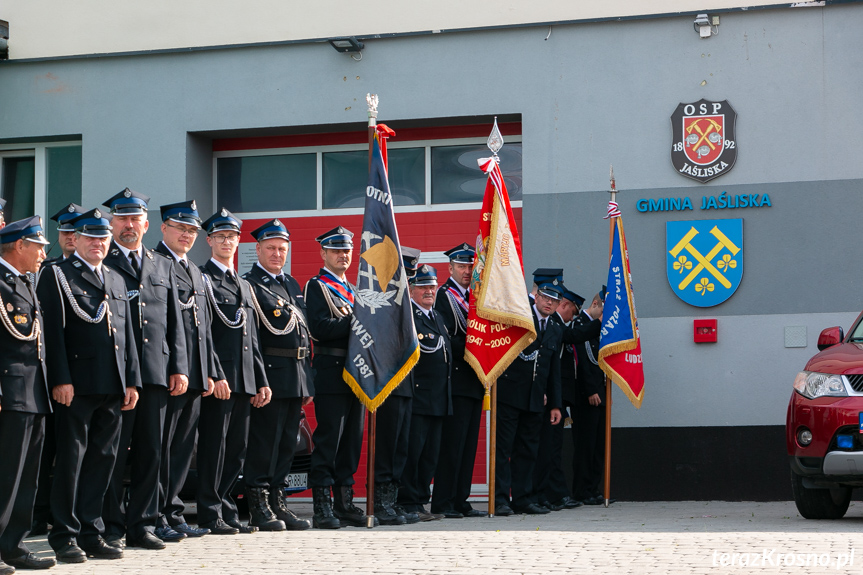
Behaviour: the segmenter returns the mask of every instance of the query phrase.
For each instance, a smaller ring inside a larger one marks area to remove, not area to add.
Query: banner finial
[[[498,152],[504,146],[504,140],[497,123],[497,117],[495,116],[493,128],[488,138],[487,143],[488,148],[492,151],[495,161],[495,162],[499,164]]]

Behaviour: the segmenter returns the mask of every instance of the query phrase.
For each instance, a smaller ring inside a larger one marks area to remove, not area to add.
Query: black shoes
[[[313,527],[324,529],[337,529],[341,527],[341,522],[334,514],[332,503],[330,496],[330,487],[312,487],[313,501]]]
[[[57,561],[65,563],[82,563],[87,561],[86,553],[72,541],[70,541],[58,548],[55,548],[55,553]]]
[[[404,517],[406,521],[406,524],[414,524],[420,522],[420,519],[417,513],[411,511],[407,511],[402,505],[397,503],[393,503],[393,508],[397,515]]]
[[[464,514],[460,512],[450,506],[444,508],[437,511],[437,513],[441,515],[446,519],[459,519],[464,518]],[[434,512],[434,509],[431,510]]]
[[[500,504],[496,506],[495,513],[496,516],[512,516],[514,513],[513,509],[509,505],[505,504]]]
[[[110,536],[106,536],[105,539],[106,543],[110,546],[122,550],[125,548],[125,541],[123,535],[112,535]]]
[[[182,534],[188,537],[201,537],[210,533],[210,529],[198,528],[193,527],[187,523],[183,523],[172,527],[175,532]],[[165,529],[163,528],[159,528],[156,533],[159,537],[159,529]]]
[[[172,542],[180,542],[188,536],[186,534],[178,531],[174,528],[167,526],[163,527],[155,528],[155,536],[159,539],[167,543]]]
[[[124,555],[124,551],[108,545],[104,539],[100,536],[94,542],[87,544],[81,544],[80,549],[89,557],[105,559],[122,559]],[[57,560],[61,560],[59,556]]]
[[[604,505],[605,501],[604,497],[601,495],[597,495],[583,500],[583,505]],[[616,502],[616,499],[611,498],[613,499],[609,499],[609,504]]]
[[[6,573],[13,573],[15,568],[24,569],[33,569],[35,570],[53,568],[56,564],[55,559],[47,557],[42,558],[38,557],[31,552],[22,556],[5,560],[6,564],[14,568]],[[0,574],[3,574],[3,562],[0,560]]]
[[[241,523],[238,519],[234,519],[223,522],[230,527],[237,529],[239,534],[251,534],[256,533],[259,529],[258,527],[251,525],[245,525]]]
[[[381,525],[403,525],[407,523],[407,518],[403,515],[399,515],[397,511],[393,507],[395,495],[397,491],[395,484],[391,482],[385,483],[376,483],[374,491],[374,515],[379,521]]]
[[[292,511],[288,509],[283,489],[280,487],[269,492],[268,500],[270,507],[277,518],[283,522],[287,530],[305,530],[311,528],[311,521],[297,517]]]
[[[230,526],[221,519],[218,519],[211,522],[199,525],[201,527],[207,529],[214,535],[235,535],[241,532],[237,528]]]
[[[425,522],[429,521],[440,520],[444,518],[444,515],[440,514],[426,512],[424,506],[420,505],[414,507],[414,511],[418,516],[421,521]]]
[[[462,509],[461,513],[462,513],[463,517],[467,518],[471,518],[486,517],[488,513],[475,509],[472,508],[468,509]]]
[[[551,511],[561,511],[564,507],[563,505],[558,503],[559,502],[552,503],[548,501],[543,501],[537,505],[539,505]]]
[[[569,496],[566,496],[552,504],[556,506],[561,506],[566,509],[573,509],[579,507],[583,505],[583,503]]]
[[[136,547],[151,550],[161,550],[166,548],[166,543],[154,534],[146,531],[140,537],[134,538],[127,536],[126,545],[129,547]]]
[[[541,506],[534,503],[529,503],[528,505],[522,506],[513,506],[514,511],[518,513],[534,515],[542,515],[550,513],[549,509]]]

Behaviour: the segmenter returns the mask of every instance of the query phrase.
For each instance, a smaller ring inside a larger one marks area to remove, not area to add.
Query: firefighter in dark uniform
[[[126,288],[118,273],[102,263],[110,244],[111,227],[98,208],[75,218],[76,252],[64,261],[48,268],[37,289],[45,320],[48,377],[54,397],[57,452],[51,499],[54,522],[48,540],[61,562],[84,562],[88,555],[102,558],[117,559],[123,557],[123,551],[106,544],[103,538],[102,505],[117,455],[121,424],[120,411],[135,409],[141,384],[139,364]]]
[[[449,268],[450,276],[438,291],[434,311],[444,320],[453,350],[452,367],[452,394],[453,414],[445,418],[441,441],[441,451],[436,474],[431,506],[431,512],[443,514],[445,518],[484,517],[486,513],[473,509],[469,501],[481,419],[484,389],[472,367],[464,359],[467,322],[470,297],[469,289],[475,251],[469,244],[464,243],[444,253],[450,258]]]
[[[56,449],[54,420],[53,413],[48,413],[45,418],[45,439],[43,445],[36,498],[33,513],[33,523],[30,534],[31,536],[48,534],[49,524],[53,522],[50,507],[50,496],[53,474]],[[83,207],[71,202],[50,218],[58,223],[58,243],[62,249],[60,256],[43,261],[36,278],[39,278],[49,266],[59,263],[73,254],[75,250],[75,231],[71,221],[86,211]]]
[[[187,254],[194,244],[200,229],[201,222],[194,200],[160,206],[163,238],[154,251],[174,261],[174,277],[177,287],[188,361],[188,391],[184,395],[169,395],[163,437],[160,477],[160,503],[162,507],[155,534],[165,542],[182,536],[199,537],[208,534],[210,530],[189,525],[183,516],[184,506],[179,494],[187,479],[195,447],[202,396],[212,395],[216,381],[225,379],[214,350],[211,330],[213,318],[206,294],[203,276],[199,268],[188,260]]]
[[[551,425],[548,412],[542,426],[539,451],[534,476],[535,502],[553,511],[579,507],[581,502],[571,497],[562,466],[563,424]],[[564,406],[571,409],[574,392],[576,361],[574,346],[599,336],[600,322],[596,321],[583,325],[573,325],[572,319],[584,302],[584,298],[562,286],[562,296],[559,306],[550,318],[563,327],[563,344],[560,355],[561,369],[561,395]]]
[[[603,471],[605,432],[605,373],[598,367],[599,333],[586,342],[575,346],[578,358],[573,417],[574,435],[574,456],[573,497],[587,505],[599,505],[604,503],[604,499],[598,488]],[[573,325],[583,325],[601,322],[605,290],[603,285],[601,292],[595,295],[589,308],[585,309],[574,318]]]
[[[6,225],[0,232],[0,345],[0,451],[3,461],[0,476],[0,575],[7,575],[15,571],[15,567],[37,569],[53,567],[54,558],[41,558],[31,553],[24,541],[31,526],[45,426],[45,416],[51,412],[46,376],[45,351],[42,330],[43,320],[34,289],[26,273],[36,274],[45,257],[44,246],[50,243],[44,238],[40,217],[35,216]]]
[[[214,394],[202,400],[199,428],[197,459],[199,484],[197,494],[199,525],[217,534],[255,533],[259,528],[241,524],[231,493],[243,469],[247,450],[251,407],[260,408],[270,402],[271,395],[260,349],[251,290],[247,282],[238,276],[233,267],[242,221],[223,208],[203,223],[213,255],[201,268],[207,293],[213,313],[212,332],[214,347],[226,380],[216,383]]]
[[[127,188],[103,203],[112,213],[113,240],[103,263],[114,269],[124,281],[129,299],[143,385],[136,409],[123,414],[119,449],[111,483],[105,500],[104,515],[107,543],[123,548],[122,537],[126,535],[126,545],[154,550],[165,549],[165,543],[154,534],[161,505],[159,501],[159,474],[163,432],[168,396],[184,394],[188,383],[186,350],[172,260],[145,248],[142,240],[149,227],[147,217],[149,197]],[[127,460],[131,454],[131,469],[128,501],[124,504],[124,478]]]
[[[306,320],[304,299],[298,282],[283,271],[290,249],[289,232],[279,220],[271,220],[250,233],[257,241],[256,250],[258,261],[243,277],[250,284],[257,317],[261,349],[267,375],[272,391],[272,399],[269,404],[252,412],[250,421],[249,446],[244,469],[245,490],[251,516],[250,524],[265,530],[304,530],[312,527],[309,520],[299,518],[288,509],[284,494],[294,456],[303,405],[310,402],[315,394],[311,371],[310,338]]]
[[[429,502],[431,494],[430,486],[436,470],[440,451],[442,429],[445,416],[452,415],[451,385],[452,349],[446,327],[441,317],[433,311],[438,286],[435,268],[423,264],[410,282],[414,321],[421,353],[417,364],[407,378],[413,389],[412,412],[409,433],[408,457],[402,477],[402,484],[398,493],[398,501],[407,511],[417,513],[421,521],[442,519],[443,515],[427,512],[424,506]]]
[[[374,505],[375,516],[382,525],[400,525],[419,522],[419,516],[415,513],[406,511],[396,501],[399,485],[408,456],[409,436],[413,393],[410,378],[406,377],[390,394],[385,402],[376,411]],[[402,246],[401,251],[406,277],[410,280],[416,275],[419,265],[420,250]]]
[[[497,381],[498,390],[497,405],[496,486],[495,500],[497,516],[509,516],[515,512],[531,514],[547,514],[549,510],[533,502],[533,474],[538,453],[542,420],[547,414],[551,424],[556,425],[561,421],[560,372],[560,348],[562,344],[562,328],[550,318],[559,303],[562,291],[560,277],[538,282],[538,290],[532,307],[537,339],[522,351]]]
[[[343,378],[355,289],[346,279],[345,274],[351,263],[354,234],[340,225],[316,238],[324,265],[319,274],[310,279],[304,290],[308,324],[314,344],[313,366],[315,370],[315,417],[317,422],[313,437],[315,448],[312,454],[309,484],[312,489],[314,509],[313,524],[315,528],[338,528],[344,525],[366,526],[365,513],[353,503],[354,474],[359,464],[363,436],[365,409]],[[330,497],[331,488],[334,500]]]

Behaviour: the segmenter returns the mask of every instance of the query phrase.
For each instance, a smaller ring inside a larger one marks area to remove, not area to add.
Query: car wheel
[[[844,516],[850,504],[852,489],[845,487],[839,487],[831,489],[814,489],[806,488],[803,484],[803,477],[791,471],[792,488],[797,509],[804,518],[811,519],[838,519]]]

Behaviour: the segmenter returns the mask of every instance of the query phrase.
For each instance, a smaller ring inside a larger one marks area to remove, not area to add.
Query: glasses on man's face
[[[166,223],[167,227],[174,229],[181,235],[186,235],[191,237],[195,237],[199,234],[199,230],[195,228],[186,228],[170,224],[171,223]]]
[[[220,234],[216,235],[210,236],[214,243],[218,244],[222,244],[226,242],[234,242],[239,240],[239,234],[225,235]]]

